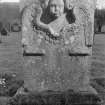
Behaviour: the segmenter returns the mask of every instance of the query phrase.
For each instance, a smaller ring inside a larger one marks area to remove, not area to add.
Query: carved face
[[[51,12],[54,16],[58,17],[62,15],[64,11],[64,4],[63,0],[50,0],[49,6],[50,8],[50,14]]]

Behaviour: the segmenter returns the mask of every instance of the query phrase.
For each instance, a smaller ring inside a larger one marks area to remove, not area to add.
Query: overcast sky
[[[104,8],[105,8],[105,0],[97,0],[97,8],[101,9]],[[19,2],[19,0],[1,0],[1,2]]]
[[[0,2],[19,2],[19,0],[0,0]]]
[[[104,8],[105,8],[105,0],[97,0],[97,8],[101,9]]]

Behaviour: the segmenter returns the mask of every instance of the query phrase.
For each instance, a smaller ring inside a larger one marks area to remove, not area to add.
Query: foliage
[[[101,32],[101,29],[102,27],[105,23],[105,9],[100,9],[102,10],[96,9],[95,12],[95,18],[96,26],[98,27],[98,31]]]
[[[19,79],[17,79],[17,77],[15,75],[11,74],[0,74],[0,96],[12,96],[16,93],[18,88],[19,88],[23,85],[24,81]]]

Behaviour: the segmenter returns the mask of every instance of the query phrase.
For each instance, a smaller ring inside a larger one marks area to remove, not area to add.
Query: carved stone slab
[[[80,0],[71,0],[66,2],[66,0],[65,1],[61,0],[49,0],[51,1],[46,0],[49,2],[42,2],[29,4],[29,5],[24,7],[22,17],[22,42],[23,46],[24,62],[24,67],[26,87],[30,90],[36,90],[40,91],[45,90],[59,90],[63,91],[65,90],[72,89],[76,91],[82,91],[96,93],[96,92],[89,84],[89,72],[88,70],[90,66],[89,63],[89,56],[91,55],[92,51],[93,38],[94,30],[94,2],[95,4],[94,0],[86,0],[88,1]]]

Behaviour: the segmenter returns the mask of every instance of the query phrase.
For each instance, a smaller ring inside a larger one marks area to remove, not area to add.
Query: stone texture
[[[77,93],[72,91],[61,92],[59,91],[47,91],[43,92],[39,92],[39,93],[34,92],[23,95],[20,94],[16,96],[9,99],[8,104],[9,105],[30,105],[28,104],[33,105],[101,105],[102,103],[102,102],[96,95],[90,94]]]
[[[53,0],[53,2],[49,2],[47,8],[42,8],[40,2],[35,4],[34,3],[30,4],[23,9],[22,20],[22,43],[24,47],[23,48],[24,60],[23,58],[24,64],[24,69],[25,87],[26,87],[30,90],[35,90],[39,91],[46,90],[54,90],[59,91],[57,90],[65,91],[69,89],[73,89],[75,91],[84,91],[90,93],[97,93],[89,84],[89,72],[88,70],[90,66],[89,58],[90,58],[92,51],[93,38],[94,30],[93,25],[94,27],[94,2],[95,4],[94,0],[86,0],[88,1],[80,0],[74,0],[66,1],[70,3],[70,5],[64,4],[65,8],[64,12],[60,11],[61,12],[59,15],[59,8],[56,13],[55,11],[50,10],[51,3],[52,3],[56,6],[60,5],[63,11],[63,7],[62,0]]]

